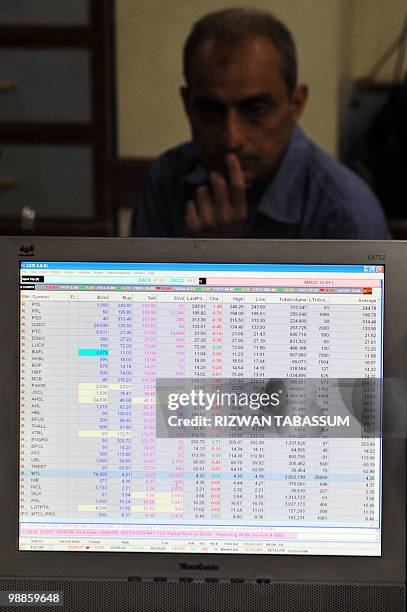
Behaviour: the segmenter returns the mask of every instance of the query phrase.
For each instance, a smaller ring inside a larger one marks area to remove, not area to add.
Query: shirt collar
[[[309,154],[309,142],[301,128],[295,125],[289,143],[275,175],[268,186],[261,199],[257,210],[267,216],[282,223],[295,224],[300,222],[302,213],[303,193],[305,182],[306,161]],[[184,181],[192,186],[197,186],[207,181],[209,175],[203,166],[198,163],[184,177]]]
[[[283,156],[276,173],[263,195],[258,207],[258,211],[277,221],[284,223],[293,224],[299,223],[301,220],[304,198],[303,194],[304,190],[306,175],[307,158],[309,154],[309,142],[301,128],[295,125],[287,149]]]

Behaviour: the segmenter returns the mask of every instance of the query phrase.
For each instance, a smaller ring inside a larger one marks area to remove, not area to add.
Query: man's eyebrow
[[[193,103],[195,106],[202,105],[208,105],[215,106],[221,108],[226,108],[227,105],[221,100],[218,99],[214,97],[208,96],[197,96],[193,98]]]
[[[274,101],[273,95],[269,92],[262,92],[255,95],[237,99],[232,103],[237,106],[243,107],[258,103],[272,104]],[[193,101],[194,105],[202,105],[206,104],[223,109],[227,108],[228,104],[224,101],[215,97],[209,96],[205,96],[197,95]]]
[[[274,102],[274,98],[271,93],[267,92],[256,94],[255,95],[240,99],[235,102],[239,106],[248,106],[259,103],[271,104]]]

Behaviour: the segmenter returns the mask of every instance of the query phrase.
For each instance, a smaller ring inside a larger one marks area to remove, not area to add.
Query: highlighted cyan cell
[[[78,349],[78,356],[107,356],[110,354],[109,353],[108,349],[88,349],[82,348],[84,349]]]

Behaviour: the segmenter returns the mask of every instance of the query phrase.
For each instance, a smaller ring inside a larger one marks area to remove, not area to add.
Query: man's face
[[[251,36],[235,45],[209,40],[205,41],[195,50],[190,62],[188,87],[183,88],[181,92],[190,123],[193,138],[200,161],[208,171],[216,171],[226,176],[225,157],[227,153],[235,153],[240,162],[247,187],[267,180],[271,178],[288,144],[293,126],[301,114],[306,101],[307,91],[305,86],[299,86],[290,97],[282,76],[280,54],[269,40],[260,36]]]

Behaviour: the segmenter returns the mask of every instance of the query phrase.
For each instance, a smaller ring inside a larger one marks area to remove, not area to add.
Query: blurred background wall
[[[301,123],[313,140],[361,174],[375,190],[398,238],[407,238],[406,175],[407,153],[403,129],[404,107],[403,88],[393,88],[397,52],[370,80],[372,69],[400,36],[404,23],[407,41],[407,0],[133,0],[0,0],[0,233],[32,232],[47,235],[108,235],[128,232],[130,213],[138,199],[152,159],[165,150],[189,138],[189,130],[178,91],[183,82],[181,65],[182,47],[194,21],[207,12],[238,4],[271,10],[289,26],[297,42],[300,80],[309,84],[310,98]],[[385,123],[380,142],[371,135],[377,136],[377,112],[385,107]],[[399,81],[407,68],[407,43],[403,63],[398,70]]]
[[[188,138],[189,134],[178,93],[182,81],[181,68],[181,56],[182,46],[193,22],[207,12],[229,6],[249,4],[230,0],[117,0],[115,7],[118,134],[118,156],[123,157],[152,157],[169,147]],[[291,30],[297,43],[300,80],[307,82],[310,88],[310,98],[302,122],[303,127],[312,138],[330,153],[336,155],[347,125],[347,106],[351,92],[353,79],[367,76],[371,68],[401,30],[406,8],[406,0],[251,0],[250,6],[270,10],[283,20]],[[389,62],[378,76],[384,80],[391,80],[394,62]]]

